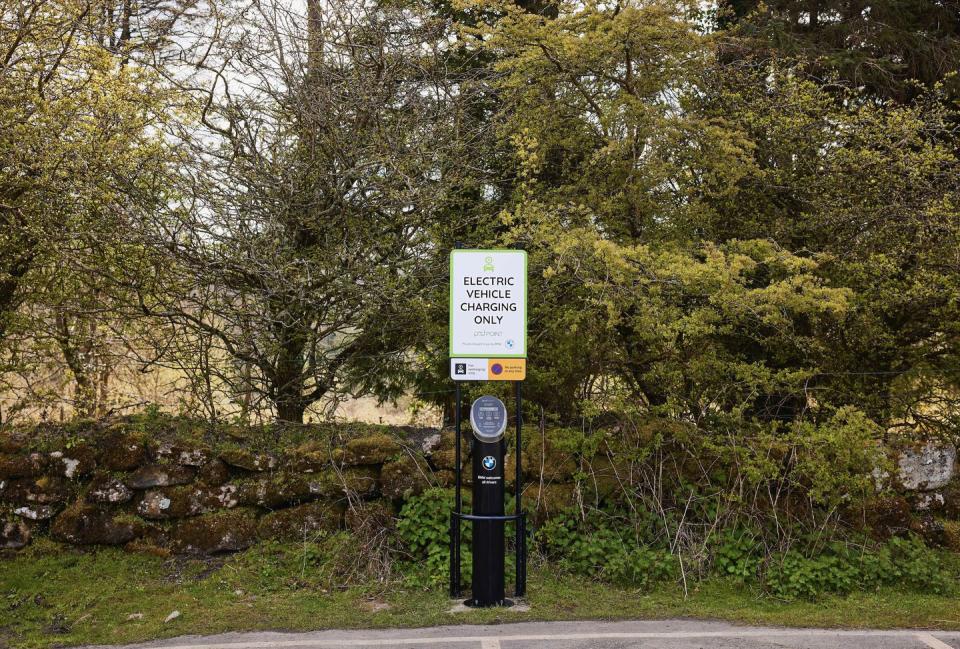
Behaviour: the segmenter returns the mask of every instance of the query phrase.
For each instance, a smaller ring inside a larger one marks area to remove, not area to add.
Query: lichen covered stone
[[[31,540],[31,535],[29,527],[23,521],[8,521],[0,521],[0,549],[15,550],[20,549],[28,545]]]
[[[86,500],[92,503],[115,504],[125,503],[131,500],[133,496],[133,491],[118,478],[108,475],[100,475],[93,478],[86,494]]]
[[[236,497],[241,505],[256,506],[273,509],[286,505],[299,503],[316,497],[308,481],[304,476],[283,472],[277,472],[265,477],[241,481],[237,485]]]
[[[220,453],[220,459],[230,466],[253,472],[261,472],[275,469],[278,465],[278,461],[277,457],[271,454],[263,453],[256,453],[243,449],[228,449]]]
[[[201,467],[214,457],[213,451],[208,447],[200,443],[188,441],[180,441],[175,443],[165,442],[158,445],[155,452],[156,458],[185,466],[196,467]]]
[[[120,545],[128,542],[143,532],[144,525],[132,517],[118,514],[91,504],[78,502],[58,515],[51,526],[51,534],[56,540],[79,545]]]
[[[194,479],[195,473],[191,468],[175,465],[150,465],[139,468],[124,479],[125,484],[132,489],[141,490],[159,487],[165,487],[188,484]]]
[[[332,454],[334,462],[347,466],[375,465],[383,463],[396,457],[401,452],[401,446],[395,439],[385,434],[374,434],[349,440],[343,448],[335,449]]]
[[[57,509],[49,505],[37,505],[33,506],[23,506],[15,508],[13,513],[25,519],[39,521],[51,519],[56,514]]]
[[[396,500],[407,499],[420,494],[426,489],[430,487],[432,482],[432,471],[423,456],[403,454],[398,460],[385,463],[381,469],[380,476],[380,490],[383,496]]]
[[[956,447],[952,444],[929,442],[919,447],[910,447],[901,451],[898,460],[898,474],[902,487],[908,490],[933,491],[944,487],[949,484],[954,474],[957,455]]]
[[[64,504],[71,500],[78,486],[58,476],[41,476],[43,477],[0,481],[0,499],[10,504],[23,505],[49,505]]]
[[[180,521],[171,532],[170,541],[174,550],[181,552],[211,554],[240,551],[254,544],[257,540],[257,522],[254,512],[238,509],[208,514]]]
[[[261,518],[258,527],[258,534],[261,539],[292,540],[310,540],[316,537],[319,533],[336,531],[342,526],[343,513],[341,509],[331,503],[320,501],[313,502],[268,513]]]
[[[91,474],[97,467],[96,450],[85,442],[62,451],[58,450],[50,453],[49,470],[72,480],[76,480]]]
[[[137,506],[138,515],[148,519],[157,520],[184,518],[212,512],[222,509],[229,509],[239,505],[236,485],[223,485],[219,487],[211,487],[195,485],[186,485],[146,491]]]

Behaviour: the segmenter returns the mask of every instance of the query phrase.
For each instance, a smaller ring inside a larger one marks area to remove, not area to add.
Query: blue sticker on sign
[[[482,464],[485,469],[491,471],[495,468],[497,464],[496,459],[492,456],[485,456],[482,460]]]

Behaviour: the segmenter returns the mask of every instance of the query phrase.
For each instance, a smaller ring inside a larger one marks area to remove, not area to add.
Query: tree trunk
[[[25,276],[32,268],[35,256],[36,244],[32,237],[22,235],[16,231],[22,227],[22,223],[15,219],[12,224],[10,218],[4,218],[0,223],[0,227],[10,227],[13,231],[12,239],[17,239],[17,245],[4,246],[0,251],[0,342],[4,339],[9,316],[19,307],[22,297],[20,289]]]
[[[278,399],[276,403],[277,417],[278,421],[286,423],[293,423],[302,424],[304,421],[304,417],[306,406],[302,399],[296,398],[290,400],[282,399]]]
[[[307,0],[307,44],[308,48],[307,67],[308,76],[315,71],[317,67],[321,62],[323,51],[323,17],[320,0]]]
[[[75,374],[76,385],[74,406],[78,416],[82,418],[89,418],[96,417],[99,409],[97,403],[97,390],[90,378],[83,374]]]
[[[294,325],[278,325],[275,329],[278,345],[276,358],[273,369],[271,387],[279,421],[295,423],[303,423],[304,413],[309,402],[304,393],[305,350],[308,338],[306,332],[302,331],[298,325],[299,320],[294,309],[284,310],[279,309],[274,311],[281,317],[292,318]]]
[[[74,328],[78,328],[82,323],[71,322],[68,317],[59,313],[55,318],[56,338],[65,361],[74,376],[76,385],[75,392],[74,407],[79,417],[92,417],[96,415],[97,407],[97,390],[90,375],[89,358],[92,351],[92,345],[85,345],[75,339]]]

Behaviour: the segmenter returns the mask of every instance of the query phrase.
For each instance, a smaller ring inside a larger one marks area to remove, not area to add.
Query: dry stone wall
[[[234,441],[223,447],[190,440],[159,441],[120,423],[82,435],[56,435],[39,444],[27,431],[0,435],[0,549],[15,550],[27,546],[38,534],[75,545],[116,545],[178,553],[215,553],[241,550],[261,539],[303,539],[305,534],[341,529],[350,522],[345,514],[350,504],[378,500],[394,512],[404,499],[422,492],[426,487],[452,485],[452,433],[433,434],[426,445],[408,440],[407,430],[397,429],[356,436],[336,445],[312,441],[283,452],[258,451]]]
[[[307,536],[357,526],[357,505],[367,504],[366,510],[396,514],[404,501],[431,486],[452,487],[455,477],[454,431],[398,428],[361,429],[348,436],[305,428],[297,443],[273,443],[270,450],[238,433],[224,442],[206,443],[203,435],[157,434],[124,422],[92,425],[89,430],[43,434],[27,431],[0,433],[0,550],[16,551],[43,534],[65,543],[80,545],[116,545],[163,553],[211,553],[239,551],[262,539],[301,540]],[[931,543],[960,548],[960,515],[960,487],[955,446],[948,444],[927,443],[903,448],[894,459],[894,474],[874,472],[879,491],[869,524],[881,536],[917,532]],[[524,505],[535,523],[575,505],[593,506],[641,487],[633,483],[636,468],[608,447],[590,459],[564,451],[549,433],[528,435],[524,456]],[[515,460],[508,452],[505,463],[507,486],[514,490]],[[470,467],[469,444],[463,444],[464,467]],[[470,470],[464,471],[464,484],[469,492]]]

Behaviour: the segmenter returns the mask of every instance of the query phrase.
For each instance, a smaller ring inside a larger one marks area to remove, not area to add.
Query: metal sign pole
[[[450,529],[450,594],[452,598],[459,597],[461,592],[460,579],[461,574],[460,535],[462,507],[461,490],[461,386],[459,380],[455,384],[455,404],[454,408],[455,430],[455,503],[454,512],[451,516]]]
[[[460,537],[462,508],[461,493],[461,387],[460,382],[455,380],[455,404],[454,408],[455,436],[455,504],[450,523],[450,594],[452,598],[460,597],[461,591]],[[463,248],[462,242],[455,242],[455,249]]]
[[[516,409],[515,418],[516,433],[515,490],[515,560],[516,564],[515,585],[515,597],[524,597],[526,586],[526,541],[525,518],[522,507],[522,381],[515,381],[515,405]]]

